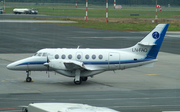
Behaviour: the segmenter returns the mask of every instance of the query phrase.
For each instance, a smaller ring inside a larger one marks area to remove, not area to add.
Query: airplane
[[[127,48],[119,49],[99,49],[75,48],[70,49],[62,48],[48,48],[42,49],[38,51],[31,57],[26,58],[18,61],[16,61],[8,65],[7,64],[7,69],[12,70],[26,71],[27,73],[26,82],[31,82],[33,78],[29,77],[31,71],[55,71],[55,73],[58,73],[62,75],[70,77],[74,77],[74,82],[76,85],[80,85],[83,81],[87,81],[88,77],[93,77],[93,76],[106,71],[122,70],[134,67],[153,67],[155,61],[156,63],[157,59],[157,56],[164,38],[169,25],[170,24],[158,24],[152,31],[139,42],[135,45],[131,47]]]

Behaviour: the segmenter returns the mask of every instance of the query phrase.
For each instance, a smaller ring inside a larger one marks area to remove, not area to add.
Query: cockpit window
[[[44,57],[47,56],[47,53],[43,53],[42,57],[43,55]]]
[[[39,53],[38,56],[41,56],[42,53]]]
[[[37,56],[38,54],[39,53],[35,53],[34,56]]]

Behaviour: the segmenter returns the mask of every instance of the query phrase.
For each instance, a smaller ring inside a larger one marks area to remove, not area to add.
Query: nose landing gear
[[[28,82],[32,82],[32,78],[30,76],[29,78],[30,72],[31,71],[26,71],[27,75],[26,80],[24,81]]]

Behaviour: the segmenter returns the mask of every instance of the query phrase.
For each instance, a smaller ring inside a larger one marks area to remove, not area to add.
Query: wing
[[[85,66],[83,62],[71,60],[66,60],[58,59],[58,60],[53,59],[48,62],[50,63],[44,63],[44,66],[48,66],[53,69],[56,70],[61,70],[59,69],[64,70],[77,70],[75,69],[84,70],[99,70],[99,68],[90,66]]]
[[[70,61],[68,62],[64,62],[65,67],[69,70],[80,69],[82,70],[85,69],[87,70],[85,67],[83,62],[80,62]]]

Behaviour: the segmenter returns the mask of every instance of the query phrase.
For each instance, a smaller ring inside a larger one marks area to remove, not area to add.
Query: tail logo
[[[153,38],[155,39],[159,39],[160,36],[158,32],[154,32],[152,35]]]

